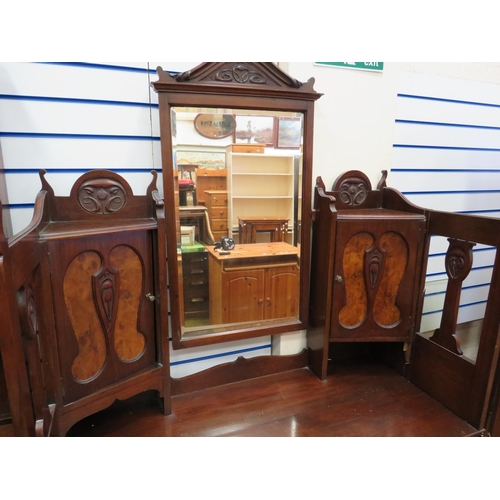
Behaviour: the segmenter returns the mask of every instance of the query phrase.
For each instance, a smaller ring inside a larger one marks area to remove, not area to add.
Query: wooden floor
[[[326,381],[319,381],[307,368],[173,397],[171,415],[165,416],[160,412],[158,403],[152,393],[140,395],[123,402],[116,402],[113,406],[74,425],[67,436],[121,436],[163,437],[168,436],[285,436],[336,436],[340,437],[413,436],[469,436],[477,431],[389,368],[374,360],[338,365],[331,369]],[[13,436],[12,424],[0,425],[0,436]]]
[[[383,436],[467,436],[476,433],[476,429],[464,422],[388,367],[375,361],[365,361],[334,366],[326,381],[320,381],[306,368],[173,397],[173,413],[168,416],[162,415],[152,394],[139,395],[125,402],[117,402],[113,406],[74,425],[68,432],[68,436],[238,436],[341,436],[345,437],[360,436],[368,437]],[[12,436],[12,425],[2,425],[0,429],[0,436]]]

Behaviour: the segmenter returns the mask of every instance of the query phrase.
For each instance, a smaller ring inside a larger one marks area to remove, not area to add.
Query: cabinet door
[[[61,373],[65,405],[155,364],[156,359],[155,338],[154,304],[144,296],[153,292],[151,239],[147,231],[79,238],[49,242],[50,262],[56,322],[58,356]]]
[[[299,271],[296,265],[272,268],[266,269],[265,304],[265,319],[274,319],[292,317],[298,317],[299,309]]]
[[[229,323],[262,320],[264,317],[264,289],[265,283],[264,270],[260,269],[223,272],[222,285],[222,292],[223,322]]]
[[[410,219],[352,221],[346,220],[338,221],[333,284],[333,300],[330,338],[334,340],[383,341],[410,341],[414,326],[418,288],[419,264],[421,253],[421,236],[424,230],[424,222]]]

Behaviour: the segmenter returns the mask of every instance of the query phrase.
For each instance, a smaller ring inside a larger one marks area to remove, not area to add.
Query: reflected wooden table
[[[257,232],[270,232],[270,242],[280,242],[285,241],[288,229],[288,225],[289,219],[285,217],[267,217],[263,216],[257,217],[238,217],[240,244],[257,243]]]

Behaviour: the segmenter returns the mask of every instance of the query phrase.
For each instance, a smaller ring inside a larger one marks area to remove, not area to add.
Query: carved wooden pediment
[[[171,75],[158,66],[157,71],[160,79],[152,84],[156,91],[174,91],[182,88],[184,92],[189,85],[195,93],[202,85],[205,92],[215,92],[223,86],[225,92],[232,90],[236,93],[243,93],[247,95],[277,94],[292,97],[300,95],[302,99],[308,95],[313,99],[317,99],[322,95],[313,90],[314,78],[309,79],[305,84],[293,78],[275,64],[268,62],[205,62],[188,71],[175,75]]]

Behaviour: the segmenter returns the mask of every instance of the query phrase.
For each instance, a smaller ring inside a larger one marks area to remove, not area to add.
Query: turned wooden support
[[[443,311],[440,326],[429,339],[456,354],[463,355],[459,341],[455,336],[462,285],[463,281],[468,275],[472,267],[473,258],[472,249],[475,243],[449,238],[450,244],[446,256],[445,264],[447,274],[449,279],[447,287]]]

